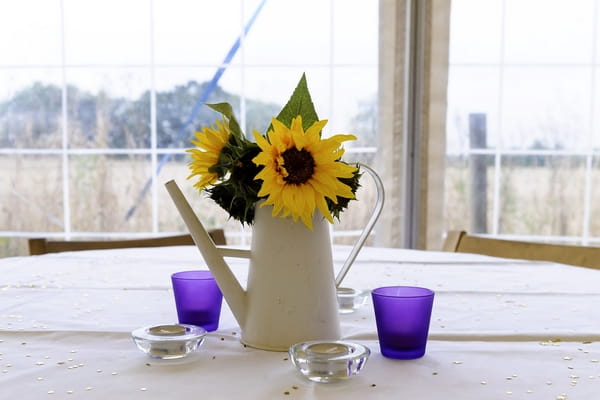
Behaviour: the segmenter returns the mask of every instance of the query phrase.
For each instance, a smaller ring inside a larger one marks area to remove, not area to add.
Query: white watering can
[[[165,185],[180,214],[187,226],[195,243],[218,284],[230,308],[242,331],[241,341],[246,345],[266,350],[285,351],[293,344],[308,340],[334,340],[340,338],[340,329],[336,288],[343,279],[378,218],[383,204],[383,186],[377,174],[367,166],[362,165],[375,179],[378,197],[377,204],[369,221],[337,277],[334,277],[329,224],[319,212],[315,212],[312,232],[302,223],[289,218],[271,217],[272,206],[256,207],[250,251],[237,249],[217,248],[175,182],[171,180]],[[224,256],[250,258],[247,287],[245,291],[224,260]]]

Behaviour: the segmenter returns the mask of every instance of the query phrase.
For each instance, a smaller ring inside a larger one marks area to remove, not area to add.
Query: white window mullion
[[[62,145],[61,149],[62,163],[63,202],[64,226],[64,233],[67,240],[71,238],[71,223],[70,200],[69,158],[68,151],[69,146],[68,139],[68,109],[67,104],[68,100],[67,95],[66,62],[65,36],[64,1],[60,0],[60,17],[61,21],[60,25],[61,33],[61,59],[62,99],[61,97],[62,112],[61,116],[62,122]]]
[[[596,64],[598,56],[596,51],[597,47],[597,40],[599,17],[599,5],[596,1],[594,4],[594,15],[593,30],[591,47],[592,61],[590,76],[590,87],[592,88],[590,92],[590,113],[588,139],[585,172],[585,181],[583,209],[582,244],[589,245],[590,237],[590,233],[592,194],[592,177],[594,153],[593,150],[593,138],[596,128],[595,124],[596,96]]]
[[[152,0],[150,2],[150,82],[151,86],[150,91],[150,116],[151,138],[151,178],[152,182],[151,186],[152,206],[152,232],[157,233],[158,231],[158,206],[157,171],[158,165],[157,142],[157,112],[156,95],[155,72],[155,57],[154,50],[155,46],[154,35],[155,30],[154,23],[154,1]]]
[[[505,45],[506,23],[506,2],[502,0],[501,23],[500,46],[499,77],[499,88],[497,104],[498,116],[498,140],[496,144],[496,152],[494,160],[494,181],[493,200],[492,223],[492,234],[497,236],[500,232],[501,192],[502,153],[504,146],[504,142],[503,125],[502,121],[503,117],[504,71],[505,63]]]

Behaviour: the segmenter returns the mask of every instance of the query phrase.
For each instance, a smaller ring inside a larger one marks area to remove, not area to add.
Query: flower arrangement
[[[192,159],[188,179],[198,177],[194,187],[204,192],[234,218],[243,223],[252,224],[256,205],[260,200],[264,200],[260,206],[273,205],[272,217],[291,217],[296,221],[300,220],[311,230],[314,213],[316,209],[331,223],[346,209],[350,200],[355,199],[355,193],[359,186],[360,171],[358,165],[352,165],[340,160],[344,153],[342,142],[357,139],[353,134],[338,134],[328,138],[321,138],[321,132],[327,121],[318,119],[308,88],[304,73],[289,101],[272,121],[265,135],[253,131],[255,142],[248,140],[241,130],[229,103],[207,104],[222,115],[213,126],[203,126],[191,142],[196,148],[188,149]]]

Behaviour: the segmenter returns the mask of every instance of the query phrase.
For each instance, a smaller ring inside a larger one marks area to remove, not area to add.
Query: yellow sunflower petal
[[[222,149],[227,145],[230,135],[229,123],[225,120],[217,120],[213,126],[207,127],[203,127],[201,132],[194,132],[195,139],[190,142],[199,148],[186,150],[191,154],[192,160],[189,165],[190,174],[187,178],[188,180],[198,175],[198,181],[193,185],[199,190],[203,190],[204,188],[217,182],[218,178],[217,174],[208,170],[217,164]]]
[[[272,128],[267,134],[267,139],[255,132],[255,138],[262,152],[252,160],[258,165],[262,165],[263,169],[254,178],[262,181],[258,196],[267,198],[263,205],[273,205],[273,216],[292,217],[294,221],[301,220],[309,229],[313,229],[312,222],[315,210],[319,210],[328,221],[333,222],[332,215],[328,208],[326,198],[336,202],[338,197],[354,198],[351,187],[341,182],[338,178],[351,178],[356,168],[338,161],[343,152],[341,145],[346,140],[355,139],[354,135],[336,135],[327,139],[321,139],[320,134],[327,121],[316,121],[304,132],[301,115],[292,120],[289,128],[274,118],[272,122]]]

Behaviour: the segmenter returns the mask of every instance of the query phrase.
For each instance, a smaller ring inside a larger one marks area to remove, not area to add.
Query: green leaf
[[[233,107],[229,103],[223,102],[225,103],[205,104],[210,108],[220,113],[229,120],[229,126],[232,132],[240,137],[244,135],[243,134],[234,114]]]
[[[308,129],[314,122],[318,121],[318,117],[307,85],[306,75],[303,73],[299,82],[292,95],[277,117],[278,120],[289,127],[291,124],[292,119],[300,115],[302,116],[302,124],[304,130]],[[271,125],[268,130],[272,129]]]

